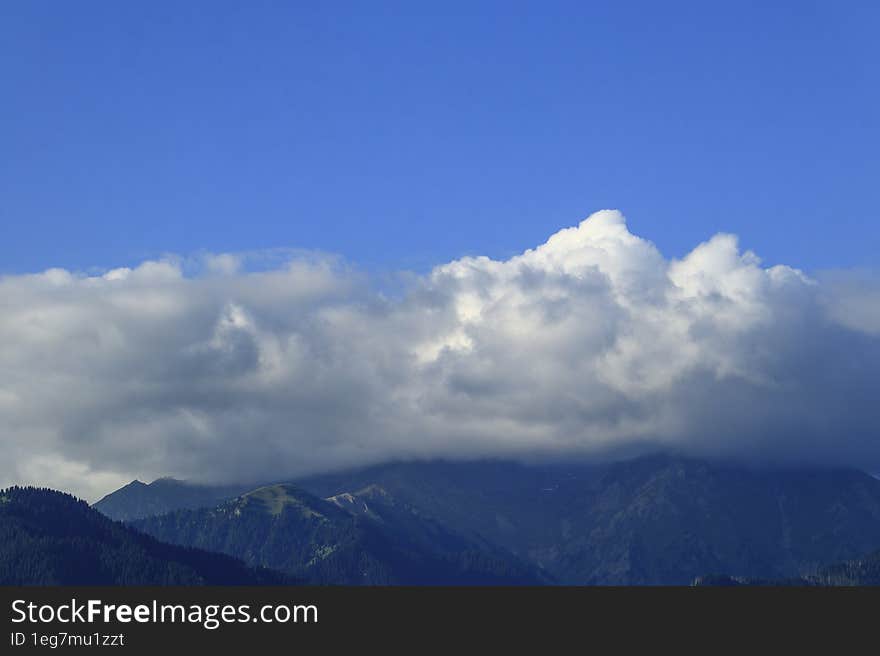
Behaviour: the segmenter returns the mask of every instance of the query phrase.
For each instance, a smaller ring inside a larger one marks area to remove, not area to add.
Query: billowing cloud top
[[[506,262],[471,256],[437,267],[393,296],[332,259],[295,257],[270,270],[250,271],[232,254],[203,258],[199,272],[184,274],[185,266],[169,259],[89,277],[60,270],[0,278],[0,424],[5,455],[0,463],[0,484],[27,482],[67,488],[90,498],[134,477],[149,478],[167,474],[199,480],[261,480],[395,458],[444,457],[607,457],[666,447],[698,455],[880,467],[876,381],[880,366],[880,291],[871,276],[842,274],[815,280],[788,266],[763,267],[755,254],[740,251],[734,235],[717,235],[680,260],[666,260],[651,243],[630,233],[620,212],[604,210]]]

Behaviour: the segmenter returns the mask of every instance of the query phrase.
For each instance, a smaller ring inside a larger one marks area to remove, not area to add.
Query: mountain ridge
[[[530,564],[549,579],[562,584],[687,584],[708,572],[731,572],[735,576],[773,580],[796,578],[829,564],[856,558],[880,546],[880,480],[857,470],[840,468],[770,468],[688,458],[666,453],[603,464],[565,463],[534,465],[500,461],[420,461],[391,463],[295,479],[291,483],[294,496],[308,493],[321,502],[325,513],[330,505],[360,519],[363,526],[370,522],[406,532],[408,540],[430,551],[432,539],[450,535],[485,552],[497,550]],[[180,539],[167,525],[159,536],[174,542]]]
[[[249,485],[203,485],[191,483],[171,477],[161,477],[148,484],[136,479],[124,486],[106,495],[92,505],[96,509],[112,519],[126,521],[163,513],[182,508],[194,508],[208,506],[245,492],[253,487]]]
[[[334,503],[311,494],[292,484],[276,484],[262,487],[210,508],[186,509],[133,521],[133,526],[163,541],[221,552],[240,558],[252,565],[276,569],[317,584],[381,585],[470,584],[476,585],[535,584],[547,582],[534,568],[496,547],[466,539],[438,526],[427,523],[403,508],[386,507],[381,518],[350,512]]]
[[[297,481],[303,487],[327,495],[373,482],[459,531],[471,531],[539,565],[564,584],[689,584],[695,576],[724,568],[772,578],[797,576],[801,571],[864,554],[880,545],[880,480],[853,469],[756,468],[661,454],[602,465],[511,466],[506,472],[501,464],[392,464],[352,472],[319,476]]]

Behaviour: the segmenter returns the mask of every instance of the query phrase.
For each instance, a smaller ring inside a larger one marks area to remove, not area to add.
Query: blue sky
[[[0,274],[59,266],[80,270],[128,265],[164,253],[223,252],[288,247],[333,251],[369,269],[424,269],[467,253],[503,257],[535,245],[600,208],[620,208],[628,217],[631,230],[676,257],[719,230],[735,232],[768,263],[786,263],[808,269],[873,266],[880,243],[878,130],[880,5],[868,2],[466,2],[420,3],[218,2],[43,2],[34,0],[0,6]]]

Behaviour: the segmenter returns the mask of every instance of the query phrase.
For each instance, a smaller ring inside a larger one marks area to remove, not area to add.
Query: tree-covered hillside
[[[563,584],[689,584],[698,576],[714,571],[767,579],[795,578],[827,564],[853,559],[880,546],[880,480],[853,469],[815,468],[757,468],[735,463],[711,462],[663,454],[601,465],[571,463],[534,466],[500,462],[404,462],[308,478],[297,482],[304,488],[326,497],[375,484],[426,516],[464,535],[477,535],[539,566]]]
[[[393,500],[371,498],[367,503],[376,510],[369,514],[351,511],[336,503],[318,498],[292,485],[277,485],[264,487],[211,509],[183,510],[134,522],[134,526],[164,541],[222,552],[241,558],[247,563],[281,570],[314,583],[361,585],[406,584],[465,585],[537,584],[546,581],[537,570],[502,549],[458,536],[436,524],[423,520],[406,508],[394,506]]]
[[[783,579],[764,579],[744,577],[736,577],[724,574],[707,575],[698,577],[693,581],[694,586],[813,586],[826,587],[849,586],[880,586],[880,551],[875,551],[862,557],[818,568],[815,572],[795,578]]]
[[[229,556],[166,544],[102,515],[71,495],[47,489],[13,487],[0,492],[0,585],[257,585],[292,583],[293,579],[275,572],[253,569]]]

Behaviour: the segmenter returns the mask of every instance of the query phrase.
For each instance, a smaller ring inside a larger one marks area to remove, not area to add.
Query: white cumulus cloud
[[[874,389],[880,365],[880,287],[872,274],[840,272],[814,279],[789,266],[764,267],[756,254],[741,250],[734,235],[718,234],[679,260],[668,260],[648,241],[630,233],[620,212],[602,211],[508,261],[469,256],[437,267],[392,296],[334,258],[298,255],[268,269],[249,272],[244,255],[209,255],[194,269],[169,258],[90,277],[59,269],[0,278],[0,433],[5,455],[0,464],[0,485],[16,482],[57,486],[93,498],[130,479],[171,475],[204,481],[263,480],[396,458],[443,457],[602,458],[667,447],[697,455],[779,462],[845,464],[870,469],[880,467],[880,415]]]

